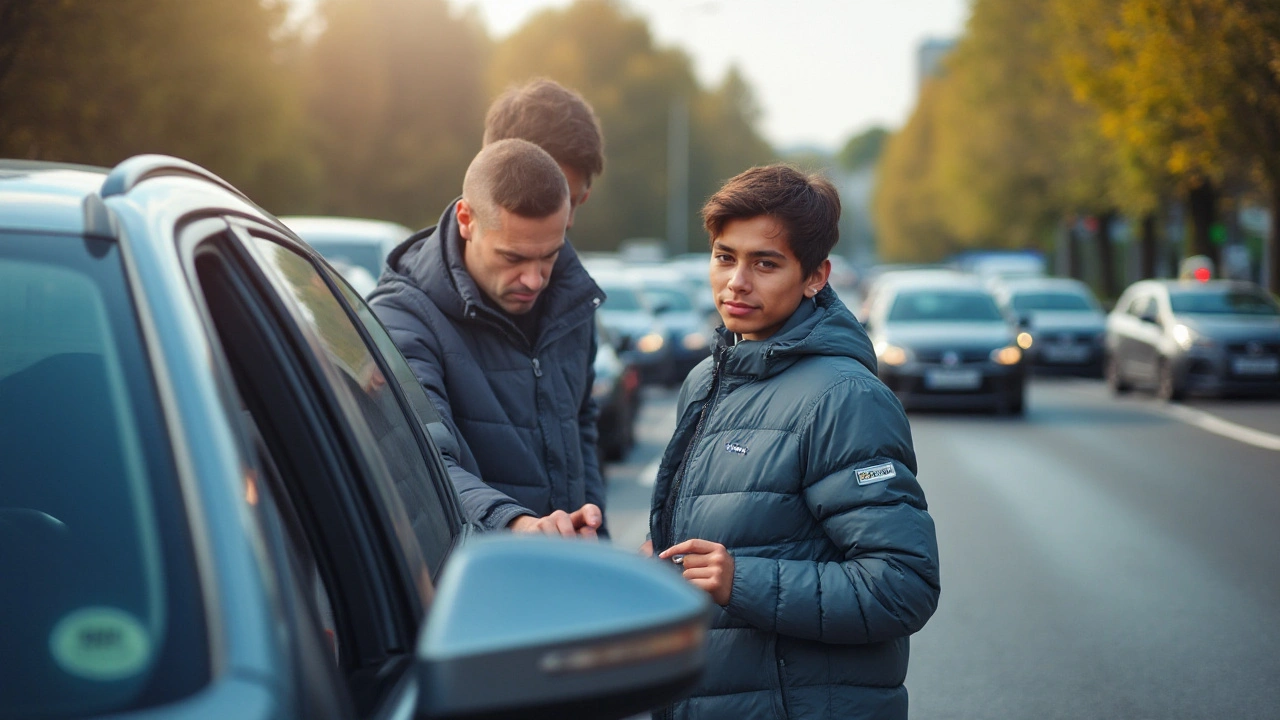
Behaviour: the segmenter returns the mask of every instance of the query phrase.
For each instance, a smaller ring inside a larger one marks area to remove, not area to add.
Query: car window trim
[[[251,257],[245,255],[230,228],[225,232],[206,238],[199,246],[192,261],[205,254],[215,255],[224,266],[236,293],[257,330],[272,347],[264,348],[292,386],[286,390],[310,431],[306,433],[321,445],[309,449],[323,477],[311,481],[323,483],[329,493],[336,493],[342,499],[328,503],[331,511],[344,518],[342,528],[351,538],[347,550],[356,554],[359,566],[378,569],[361,571],[358,589],[336,580],[353,572],[332,555],[332,548],[313,547],[318,564],[327,569],[333,586],[342,596],[345,604],[355,591],[364,596],[358,606],[364,607],[364,615],[375,617],[372,634],[361,631],[362,642],[343,641],[353,661],[363,657],[363,664],[382,662],[386,657],[403,651],[405,635],[389,597],[396,594],[387,591],[384,562],[376,537],[370,537],[369,519],[361,512],[364,501],[345,478],[358,471],[358,462],[343,444],[350,441],[340,437],[342,423],[334,424],[331,408],[334,401],[325,390],[317,391],[317,386],[328,388],[329,381],[314,364],[313,354],[297,349],[307,341],[297,336],[293,321],[281,322],[281,317],[290,317],[273,290],[262,292],[267,278]],[[195,278],[203,311],[233,387],[239,387],[230,373],[230,360],[225,357],[225,341],[213,321],[199,277]],[[325,537],[340,533],[315,515],[315,508],[303,509],[316,525],[326,527]],[[335,607],[335,611],[350,615],[352,608]],[[257,400],[242,398],[246,405]]]

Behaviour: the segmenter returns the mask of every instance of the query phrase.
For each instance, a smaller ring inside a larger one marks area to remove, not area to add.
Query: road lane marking
[[[1162,406],[1133,402],[1129,406],[1160,413],[1184,423],[1222,437],[1267,450],[1280,451],[1280,436],[1229,421],[1213,414],[1184,405],[1166,403]],[[1098,397],[1101,393],[1095,392],[1094,383],[1081,379],[1078,383],[1064,384],[1063,387],[1070,392],[1091,397]]]
[[[1231,422],[1206,412],[1181,405],[1170,404],[1165,407],[1165,412],[1176,419],[1214,434],[1264,449],[1280,451],[1280,436]]]

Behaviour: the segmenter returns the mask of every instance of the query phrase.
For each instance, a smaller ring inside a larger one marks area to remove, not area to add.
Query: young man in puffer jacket
[[[839,197],[830,182],[783,165],[750,169],[727,182],[702,209],[712,248],[710,282],[723,323],[714,355],[692,371],[679,392],[677,430],[662,459],[651,510],[651,549],[663,560],[681,564],[685,579],[708,592],[719,608],[711,626],[708,670],[691,697],[654,714],[682,720],[781,718],[907,718],[908,636],[921,629],[935,610],[940,590],[936,533],[920,486],[908,421],[897,399],[876,377],[876,357],[864,330],[826,283],[830,270],[828,255],[838,239]]]

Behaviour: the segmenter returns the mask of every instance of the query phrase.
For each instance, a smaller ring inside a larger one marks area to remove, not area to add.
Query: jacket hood
[[[799,309],[777,334],[763,341],[735,341],[734,336],[722,325],[717,331],[717,353],[723,353],[726,373],[763,379],[776,375],[807,356],[832,356],[853,358],[875,374],[878,366],[873,347],[863,327],[828,285],[813,298],[813,302],[803,301]]]
[[[441,310],[454,319],[484,317],[514,329],[514,324],[503,314],[486,303],[482,292],[465,268],[462,255],[462,241],[455,213],[456,201],[450,203],[435,226],[414,234],[392,251],[387,260],[389,273],[422,289]],[[545,335],[548,327],[575,323],[595,310],[605,300],[605,295],[584,268],[567,238],[552,271],[551,280],[538,301],[537,309],[543,319],[540,335]]]

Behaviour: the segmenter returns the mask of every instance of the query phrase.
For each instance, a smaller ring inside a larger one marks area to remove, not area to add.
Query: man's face
[[[588,178],[576,169],[563,163],[558,163],[567,180],[570,196],[570,211],[568,221],[568,227],[572,228],[577,208],[586,202],[590,194],[590,186]]]
[[[826,259],[808,278],[803,275],[801,265],[789,246],[782,227],[770,216],[758,216],[750,219],[733,220],[726,224],[721,235],[713,240],[710,279],[717,309],[727,329],[749,340],[764,340],[776,333],[795,311],[804,297],[812,297],[825,286],[831,263]]]
[[[494,226],[483,226],[468,202],[464,199],[457,202],[457,217],[464,240],[464,265],[479,289],[507,313],[518,315],[529,312],[550,280],[552,269],[564,244],[564,236],[570,214],[570,206],[567,200],[560,210],[544,218],[526,218],[496,207]]]

